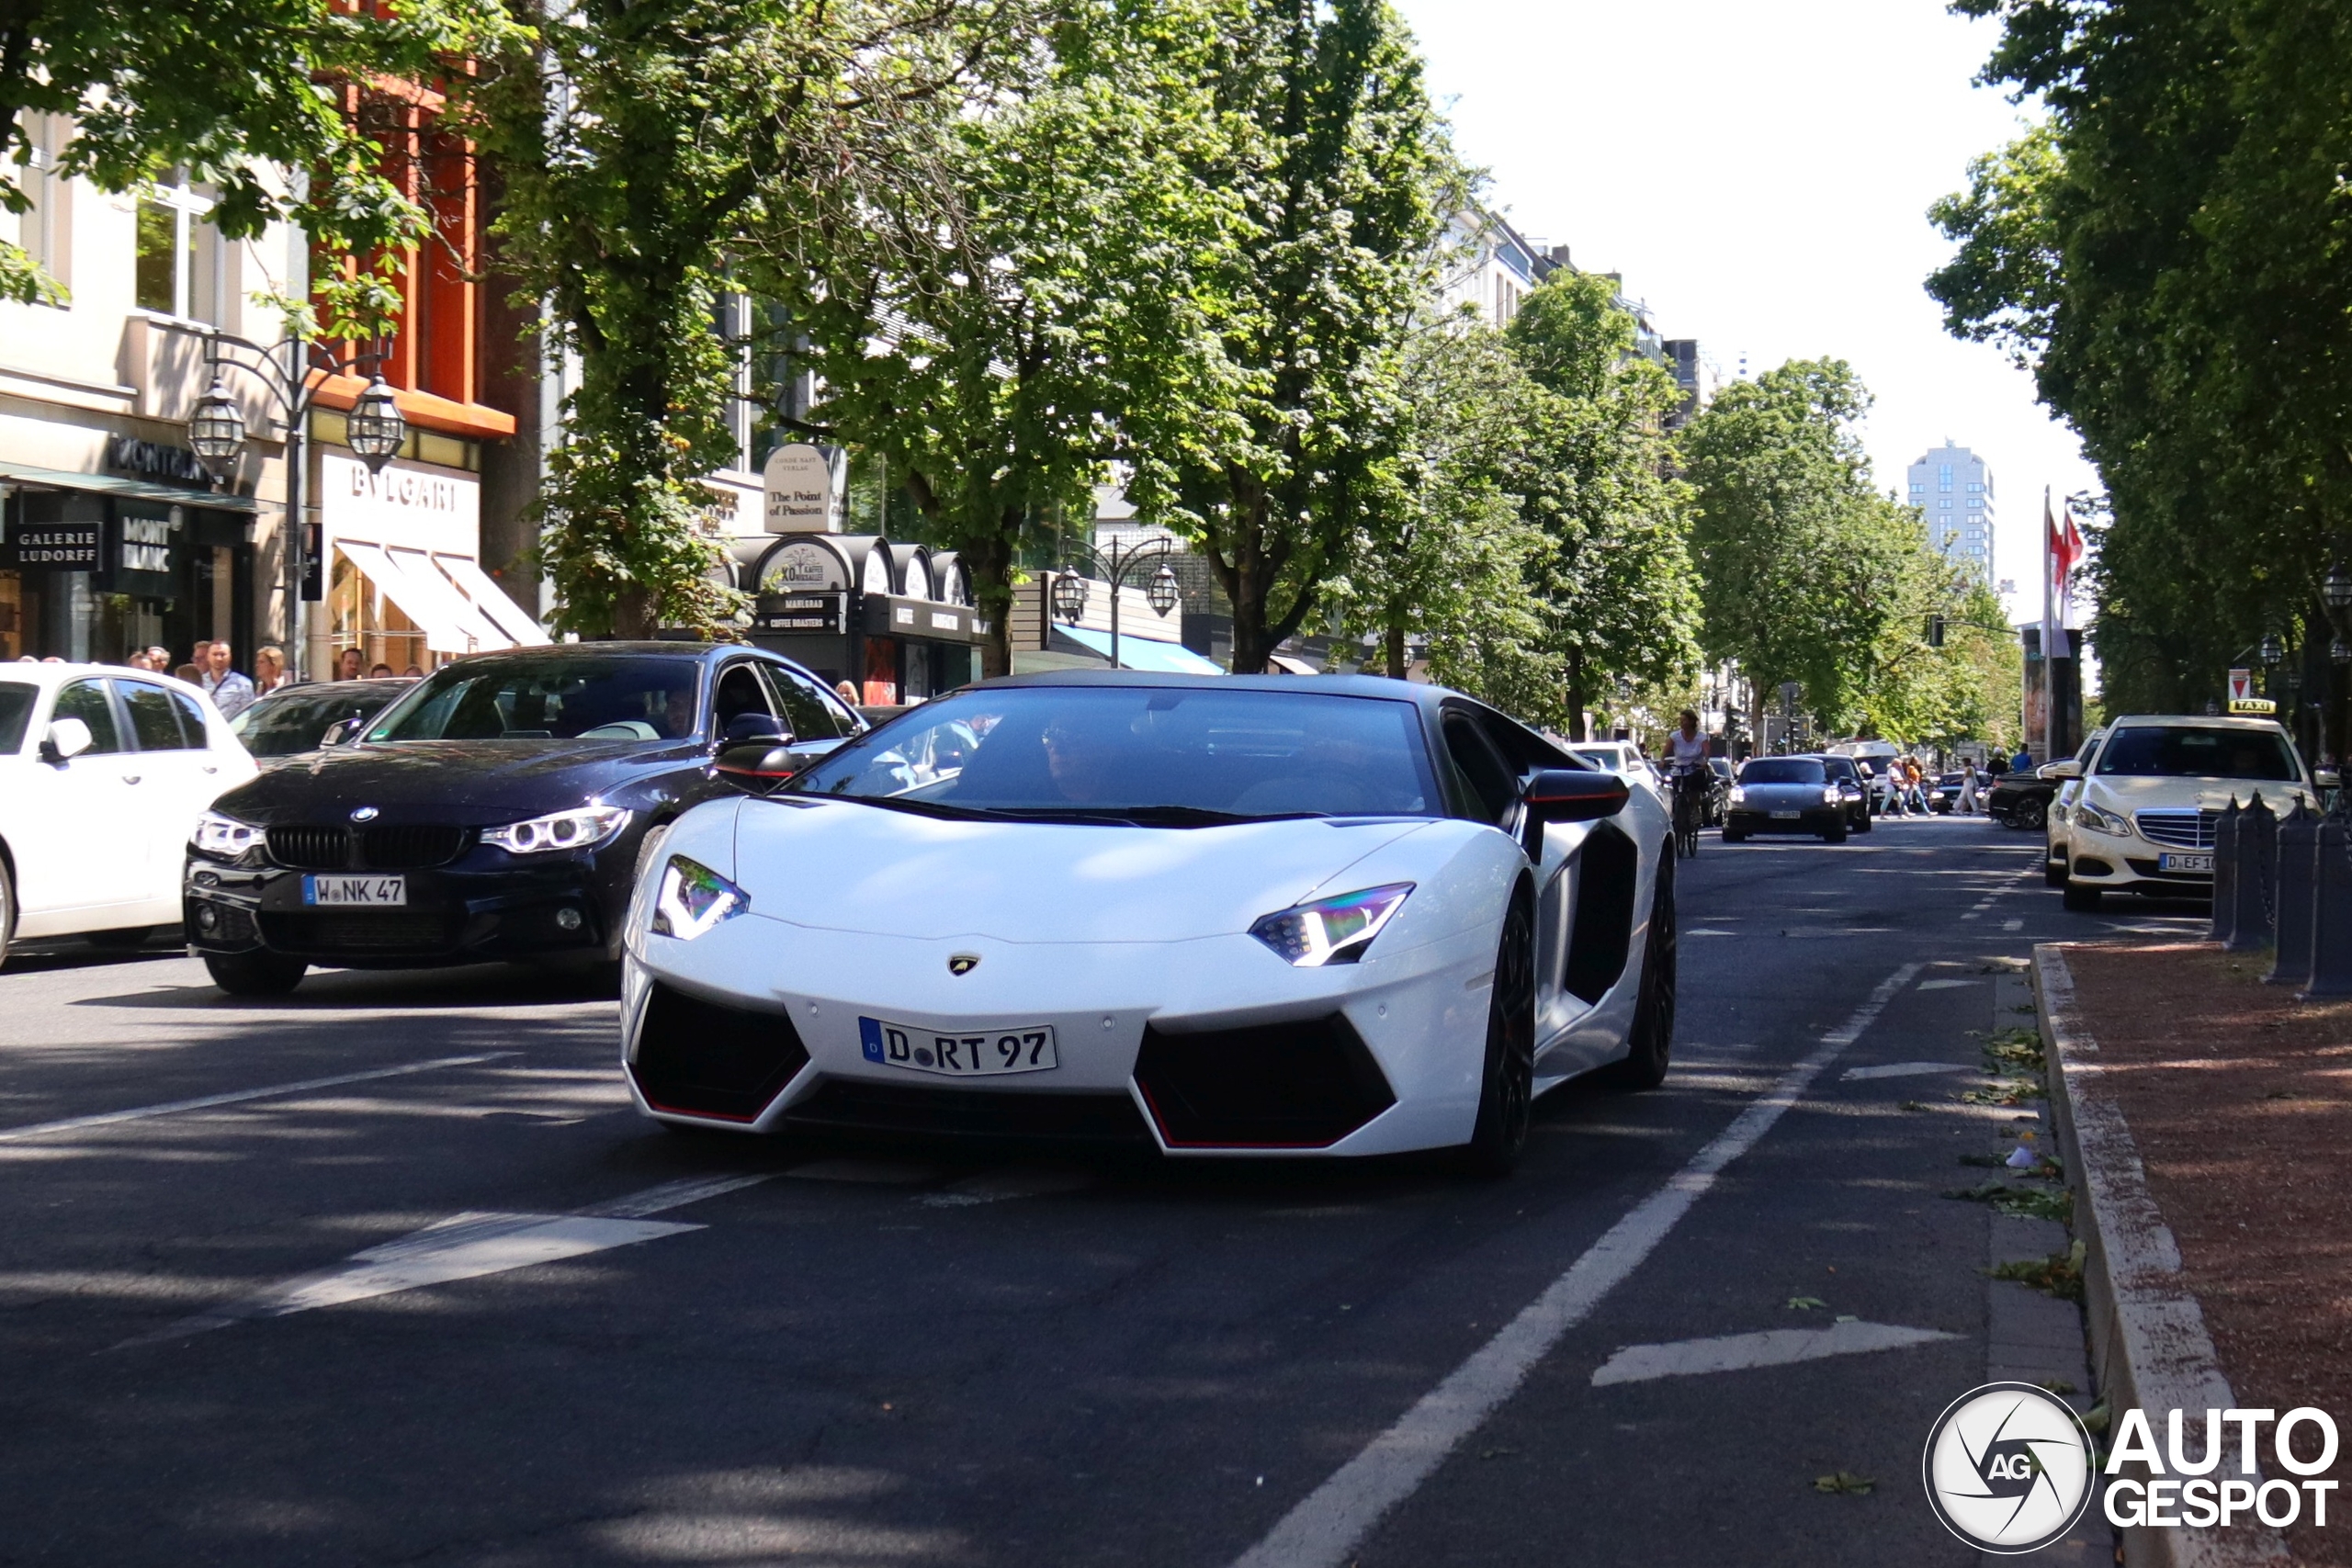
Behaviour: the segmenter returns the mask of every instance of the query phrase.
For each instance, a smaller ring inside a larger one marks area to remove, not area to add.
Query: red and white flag
[[[2052,511],[2050,492],[2045,489],[2044,548],[2045,586],[2042,643],[2046,658],[2072,657],[2065,625],[2071,606],[2071,580],[2086,557],[2086,543],[2070,510],[2062,524]]]

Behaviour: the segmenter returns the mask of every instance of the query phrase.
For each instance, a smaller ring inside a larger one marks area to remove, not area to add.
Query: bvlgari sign
[[[835,514],[838,487],[836,478],[838,449],[811,444],[793,444],[777,447],[763,467],[763,527],[769,534],[836,532],[839,525]]]

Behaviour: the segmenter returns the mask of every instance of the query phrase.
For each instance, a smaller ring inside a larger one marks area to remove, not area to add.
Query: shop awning
[[[9,461],[0,463],[0,479],[40,488],[75,490],[163,503],[252,513],[258,509],[254,497],[151,483],[118,476],[53,469]]]
[[[499,584],[481,570],[475,560],[463,557],[435,553],[431,560],[469,601],[476,613],[520,646],[545,645],[551,640],[542,626],[504,593]]]
[[[514,641],[475,612],[471,604],[433,567],[421,550],[389,550],[371,543],[337,537],[334,545],[375,586],[424,632],[427,646],[432,651],[455,655],[502,649],[514,646]]]
[[[1123,635],[1119,640],[1119,665],[1125,669],[1153,672],[1222,675],[1227,671],[1212,660],[1179,644]],[[1111,634],[1087,627],[1056,625],[1053,629],[1057,637],[1065,637],[1106,659],[1111,656]]]

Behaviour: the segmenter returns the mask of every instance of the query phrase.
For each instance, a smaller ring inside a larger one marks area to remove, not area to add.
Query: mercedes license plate
[[[859,1018],[863,1055],[867,1061],[913,1071],[953,1077],[997,1076],[1052,1069],[1057,1066],[1054,1029],[1049,1025],[950,1032],[901,1024],[869,1017]]]
[[[404,907],[407,903],[404,875],[304,875],[303,880],[303,901],[306,906],[389,908]]]
[[[2160,872],[2211,874],[2213,870],[2213,856],[2211,852],[2196,853],[2164,852],[2158,855],[2158,868]]]

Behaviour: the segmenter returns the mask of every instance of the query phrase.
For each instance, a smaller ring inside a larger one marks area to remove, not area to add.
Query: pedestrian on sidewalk
[[[258,693],[265,694],[277,690],[288,683],[283,650],[274,645],[266,645],[256,649],[255,660],[254,682]]]
[[[2030,772],[2033,765],[2030,754],[2028,749],[2021,743],[2018,750],[2010,761],[2009,771],[2013,773],[2021,775]]]
[[[1906,772],[1909,806],[1919,815],[1926,816],[1931,813],[1924,784],[1927,773],[1915,754],[1906,760]]]
[[[345,648],[338,653],[335,679],[339,681],[354,681],[361,678],[363,657],[360,648],[354,646]]]
[[[202,683],[225,718],[232,718],[253,704],[256,695],[252,679],[232,668],[232,646],[223,639],[209,643],[207,650],[209,666],[205,671]]]
[[[1975,815],[1979,807],[1979,778],[1973,759],[1963,760],[1960,790],[1955,807],[1956,813],[1962,815]]]

